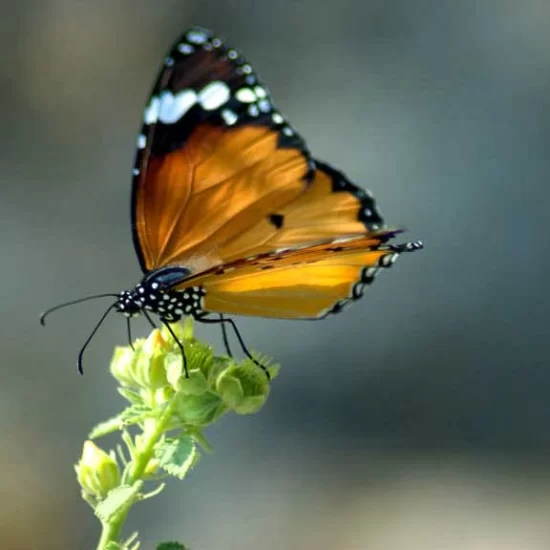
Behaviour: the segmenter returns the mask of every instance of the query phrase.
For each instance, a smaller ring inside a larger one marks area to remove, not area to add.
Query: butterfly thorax
[[[164,320],[170,322],[178,321],[183,315],[190,315],[196,318],[205,314],[202,308],[205,291],[201,287],[195,286],[183,287],[182,283],[192,273],[187,268],[170,266],[153,271],[147,274],[143,279],[134,289],[121,292],[116,306],[117,310],[127,317],[134,317],[145,311],[153,313],[159,316]]]

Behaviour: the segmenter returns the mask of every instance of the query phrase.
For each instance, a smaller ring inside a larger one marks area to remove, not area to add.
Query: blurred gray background
[[[270,88],[277,104],[307,140],[314,154],[345,170],[350,178],[374,191],[388,223],[409,227],[409,237],[425,240],[426,250],[402,258],[349,312],[318,323],[241,319],[238,323],[249,346],[274,356],[283,366],[264,411],[253,417],[228,417],[207,432],[215,449],[184,483],[172,483],[161,497],[138,506],[127,527],[140,530],[145,549],[164,539],[177,538],[197,549],[488,550],[541,550],[550,548],[550,378],[548,354],[548,230],[550,159],[550,3],[544,0],[341,0],[125,1],[33,1],[0,3],[1,196],[0,206],[2,337],[0,492],[0,547],[14,549],[94,548],[99,526],[79,495],[72,468],[90,426],[118,411],[122,404],[107,368],[114,345],[125,342],[124,320],[113,315],[88,350],[83,380],[75,371],[76,354],[104,306],[90,303],[58,314],[44,330],[38,324],[38,312],[55,303],[92,293],[121,290],[135,285],[141,274],[131,242],[129,219],[130,172],[143,105],[164,54],[181,31],[193,23],[212,28],[246,55]],[[216,327],[199,328],[199,335],[220,345]]]

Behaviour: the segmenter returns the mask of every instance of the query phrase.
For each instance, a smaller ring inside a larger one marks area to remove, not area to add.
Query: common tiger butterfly
[[[100,295],[116,297],[80,351],[78,365],[82,373],[81,355],[102,321],[113,308],[130,318],[142,313],[152,322],[149,314],[156,314],[168,328],[186,314],[202,322],[232,323],[243,349],[249,355],[231,319],[223,318],[223,314],[292,319],[319,319],[338,312],[360,298],[379,270],[390,267],[400,253],[422,249],[422,242],[388,243],[400,230],[386,229],[371,193],[353,184],[343,173],[312,157],[304,141],[273,104],[268,90],[242,56],[205,28],[194,27],[185,32],[168,53],[145,108],[133,172],[131,210],[133,241],[144,276],[134,289],[115,294]],[[93,298],[89,297],[52,308],[41,317],[62,306]],[[209,314],[221,314],[214,320]]]

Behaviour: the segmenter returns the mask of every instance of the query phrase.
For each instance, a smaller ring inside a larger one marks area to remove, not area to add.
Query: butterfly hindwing
[[[376,231],[382,228],[384,223],[370,192],[363,189],[350,182],[345,175],[326,164],[315,160],[316,167],[312,183],[307,189],[292,201],[279,209],[227,243],[224,248],[225,257],[229,260],[265,253],[277,249],[316,244],[347,236],[361,236],[371,231]]]
[[[345,306],[361,297],[366,286],[370,285],[379,269],[391,266],[400,253],[421,248],[421,243],[408,243],[404,245],[388,245],[387,241],[396,234],[391,231],[385,231],[368,236],[340,240],[301,249],[284,250],[238,261],[212,269],[185,282],[182,289],[189,285],[200,286],[204,292],[203,309],[208,312],[281,318],[316,319],[341,311]]]

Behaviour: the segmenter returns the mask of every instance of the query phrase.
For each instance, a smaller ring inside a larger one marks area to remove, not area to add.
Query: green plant
[[[139,544],[137,532],[123,540],[122,529],[129,512],[134,504],[160,494],[170,476],[183,480],[204,453],[210,453],[211,447],[203,434],[203,429],[231,411],[240,414],[250,414],[258,411],[264,404],[271,387],[264,372],[249,359],[239,362],[225,356],[216,356],[208,344],[198,341],[193,335],[192,321],[187,319],[184,326],[177,324],[170,326],[184,346],[189,375],[185,376],[180,349],[166,328],[154,330],[147,339],[138,339],[130,346],[116,348],[111,364],[111,373],[119,384],[118,391],[129,403],[121,413],[95,427],[84,444],[81,458],[75,467],[83,498],[92,507],[103,528],[97,550],[137,550]],[[104,451],[91,441],[118,431],[122,442],[116,445],[116,450]],[[158,546],[158,550],[185,550],[184,545],[174,542],[166,542]],[[276,375],[279,367],[267,366],[272,380]],[[266,357],[255,357],[264,364],[268,363]]]

